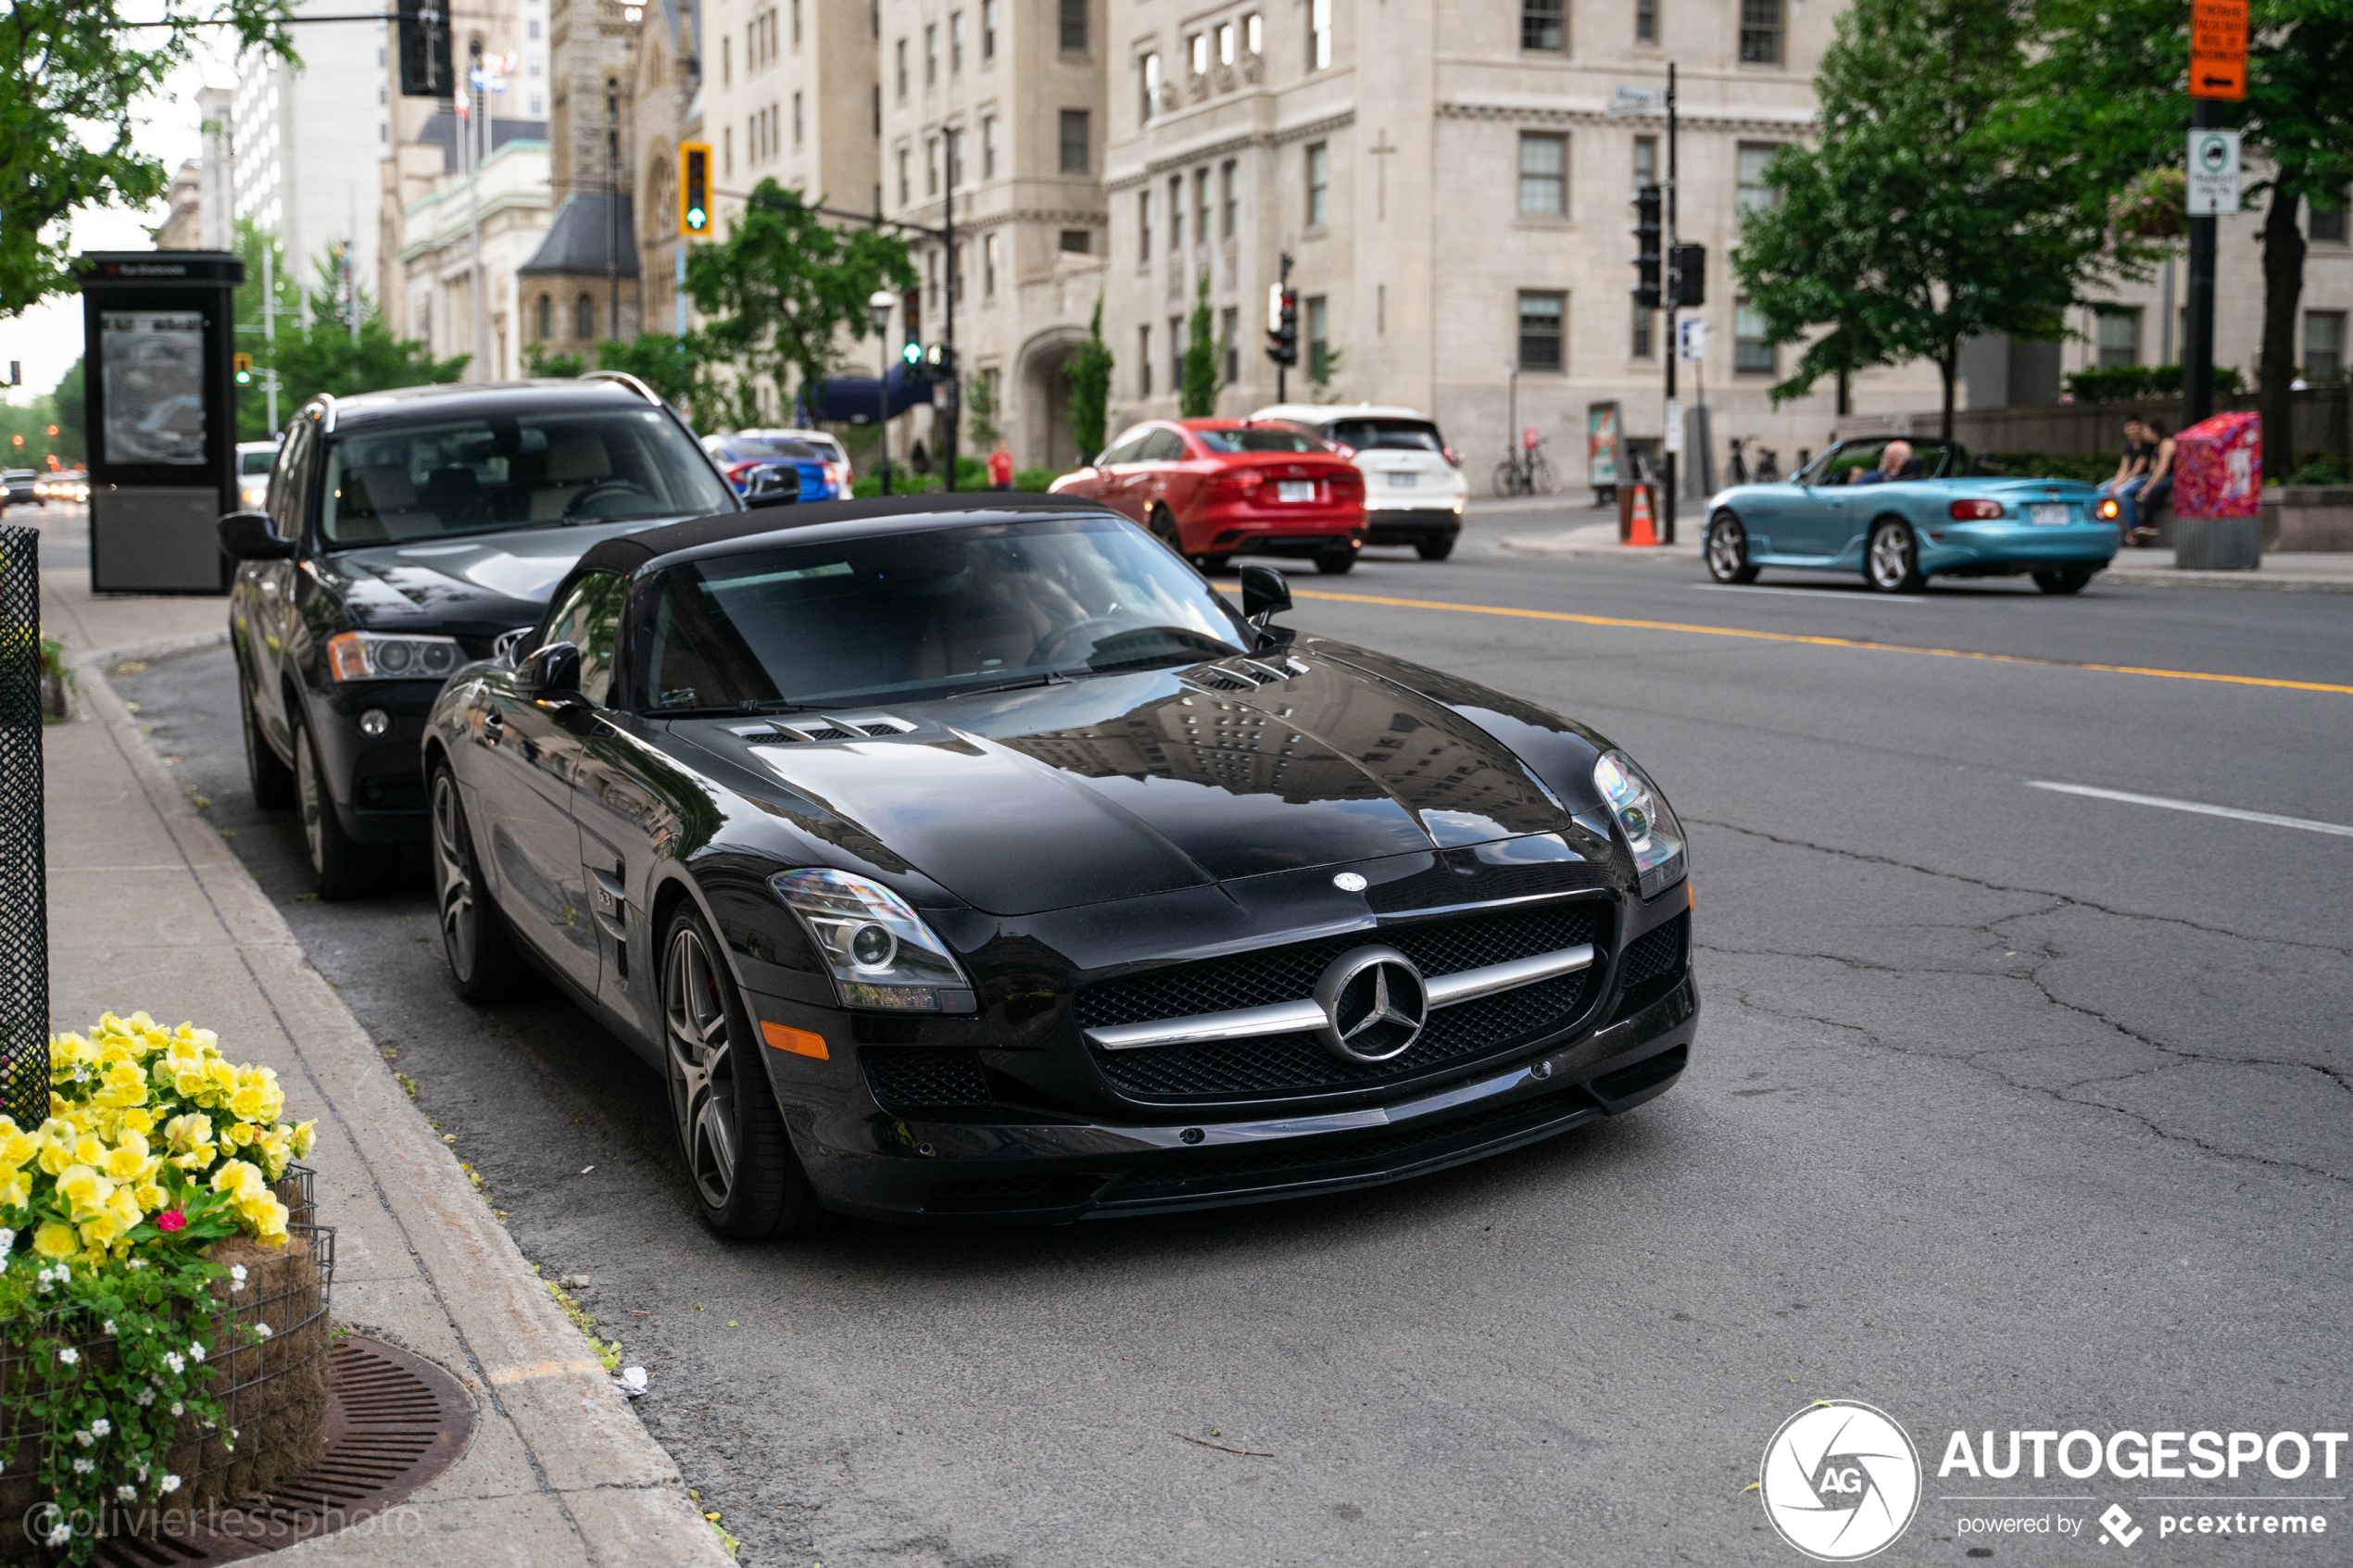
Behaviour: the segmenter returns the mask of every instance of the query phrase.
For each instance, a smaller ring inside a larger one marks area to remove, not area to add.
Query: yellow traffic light
[[[680,183],[679,233],[688,236],[708,233],[711,225],[711,145],[700,143],[682,143],[679,147],[681,177]]]

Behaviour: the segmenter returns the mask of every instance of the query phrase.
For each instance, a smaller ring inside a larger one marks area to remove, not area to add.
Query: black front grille
[[[1685,968],[1689,921],[1688,911],[1653,929],[1629,944],[1622,961],[1619,981],[1621,998],[1618,1010],[1621,1014],[1642,1010],[1672,990]]]
[[[988,1104],[990,1098],[988,1084],[975,1052],[967,1049],[866,1047],[859,1052],[872,1092],[885,1109],[896,1113],[923,1108],[964,1107]]]
[[[1587,970],[1433,1012],[1420,1038],[1402,1056],[1381,1063],[1355,1063],[1333,1056],[1310,1034],[1280,1035],[1239,1041],[1091,1053],[1104,1077],[1126,1095],[1147,1098],[1246,1097],[1381,1085],[1490,1055],[1567,1025],[1591,1004],[1595,970]],[[1593,902],[1575,902],[1387,928],[1164,970],[1081,990],[1076,1003],[1081,1026],[1098,1028],[1303,999],[1332,958],[1372,942],[1395,947],[1428,976],[1439,976],[1604,939],[1602,909]]]

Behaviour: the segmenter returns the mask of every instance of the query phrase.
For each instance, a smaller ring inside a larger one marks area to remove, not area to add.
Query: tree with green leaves
[[[786,408],[796,399],[821,406],[824,382],[843,362],[842,338],[862,339],[872,329],[866,301],[877,288],[912,289],[918,279],[903,241],[875,229],[832,227],[796,194],[765,178],[756,187],[724,241],[689,249],[686,285],[708,320],[699,334],[714,360],[733,366],[739,384],[767,378]]]
[[[996,374],[992,371],[982,371],[972,376],[964,401],[967,416],[966,429],[975,451],[985,454],[990,452],[997,442],[1003,438],[1004,433],[994,421],[999,411],[996,397]]]
[[[522,352],[523,367],[528,376],[535,378],[560,379],[575,379],[584,374],[589,367],[582,356],[549,352],[538,342],[524,344]]]
[[[239,342],[255,356],[257,370],[274,369],[280,376],[279,414],[283,421],[312,397],[324,393],[342,398],[391,388],[456,383],[472,360],[469,354],[436,359],[421,341],[398,338],[392,332],[373,300],[362,290],[350,304],[360,313],[357,334],[344,315],[340,275],[331,256],[321,255],[316,265],[317,282],[307,295],[308,320],[281,318],[273,340],[243,333]],[[258,385],[239,389],[238,429],[240,440],[269,439],[265,394]]]
[[[1100,295],[1090,320],[1088,337],[1063,368],[1071,388],[1071,419],[1075,438],[1084,459],[1091,460],[1103,450],[1110,384],[1114,363],[1114,357],[1101,333],[1103,301]]]
[[[2223,122],[2244,131],[2246,157],[2258,173],[2244,194],[2266,200],[2263,247],[2264,304],[2259,383],[2266,473],[2294,469],[2291,424],[2298,319],[2306,245],[2299,218],[2302,207],[2340,209],[2353,180],[2353,19],[2344,0],[2252,0],[2246,100],[2220,105]],[[2188,13],[2179,0],[2044,0],[2045,36],[2038,57],[2018,83],[2016,117],[2057,157],[2078,164],[2091,182],[2121,190],[2152,169],[2171,169],[2183,163],[2191,115],[2187,91]]]
[[[0,21],[0,78],[11,85],[0,98],[0,192],[6,192],[6,221],[0,221],[0,318],[15,315],[50,294],[70,289],[71,214],[94,207],[147,207],[169,190],[170,173],[161,160],[138,150],[133,141],[143,101],[157,94],[172,69],[192,60],[198,37],[226,41],[211,22],[224,23],[240,49],[257,47],[292,62],[295,57],[284,25],[291,0],[228,0],[205,9],[165,7],[166,28],[126,27],[113,0],[13,0]]]
[[[1207,271],[1199,280],[1196,302],[1189,322],[1188,343],[1183,357],[1179,397],[1180,414],[1188,418],[1207,417],[1214,413],[1219,385],[1216,345]]]
[[[2023,132],[2011,96],[2039,45],[2033,0],[1859,0],[1840,18],[1818,73],[1818,143],[1785,144],[1765,173],[1774,205],[1747,211],[1732,266],[1772,345],[1808,342],[1791,375],[1771,390],[1776,402],[1805,395],[1824,376],[1923,358],[1936,362],[1943,383],[1941,433],[1951,438],[1960,345],[1988,332],[2032,341],[2063,336],[2065,310],[2101,275],[2145,276],[2147,248],[2108,232],[2106,189],[2095,189],[2043,139]]]

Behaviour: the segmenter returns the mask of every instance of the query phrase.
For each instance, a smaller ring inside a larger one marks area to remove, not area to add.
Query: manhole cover
[[[473,1424],[472,1404],[460,1386],[441,1368],[402,1350],[365,1337],[350,1336],[334,1343],[329,1354],[333,1391],[327,1416],[327,1447],[320,1462],[283,1484],[274,1493],[223,1511],[207,1524],[150,1540],[121,1537],[103,1543],[95,1560],[110,1568],[188,1568],[245,1560],[345,1528],[385,1512],[447,1469],[464,1449]]]

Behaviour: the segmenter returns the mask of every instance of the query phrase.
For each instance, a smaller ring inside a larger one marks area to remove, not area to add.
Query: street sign
[[[2243,100],[2246,95],[2246,65],[2248,31],[2248,0],[2193,0],[2188,92],[2193,98]]]
[[[1702,363],[1705,359],[1706,327],[1705,318],[1680,319],[1677,323],[1679,335],[1678,358],[1685,363]]]
[[[1614,87],[1606,113],[1613,117],[1622,117],[1661,114],[1665,113],[1667,94],[1664,89],[1618,84]]]
[[[1685,447],[1682,408],[1680,399],[1668,398],[1666,402],[1663,450],[1671,455],[1680,454]]]
[[[2218,217],[2236,214],[2240,209],[2241,132],[2234,129],[2201,128],[2189,132],[2187,166],[2188,173],[2186,210],[2190,217]]]

